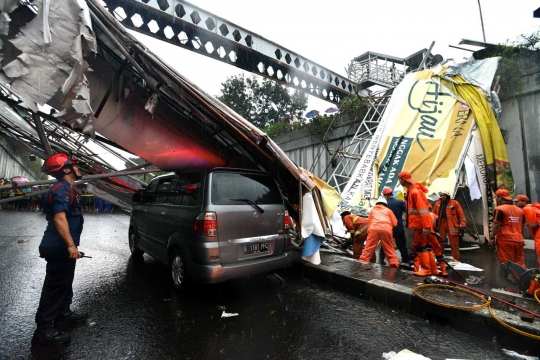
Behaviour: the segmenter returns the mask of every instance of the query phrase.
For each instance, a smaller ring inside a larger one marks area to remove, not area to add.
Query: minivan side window
[[[277,185],[272,177],[266,175],[254,174],[230,173],[223,173],[217,172],[212,174],[211,199],[212,204],[219,205],[233,205],[242,203],[231,199],[247,199],[259,205],[274,204],[282,204],[283,202]]]
[[[170,178],[164,178],[160,179],[156,192],[156,203],[166,203],[168,198],[171,185],[173,178],[169,177]]]
[[[157,179],[153,179],[149,184],[145,190],[143,196],[142,202],[148,203],[151,202],[155,202],[155,191],[156,191],[159,180]]]
[[[192,173],[190,174],[179,174],[174,181],[171,186],[169,194],[168,202],[173,205],[194,206],[197,204],[198,196],[200,189],[200,173]]]

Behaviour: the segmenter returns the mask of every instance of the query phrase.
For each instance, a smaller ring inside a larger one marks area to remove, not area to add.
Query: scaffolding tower
[[[342,142],[337,149],[325,148],[332,155],[331,162],[334,166],[334,171],[326,181],[340,193],[344,190],[356,166],[381,120],[394,89],[408,73],[417,71],[435,65],[432,61],[438,61],[440,56],[433,56],[429,50],[423,49],[405,58],[401,58],[372,52],[367,52],[353,59],[347,69],[348,78],[356,84],[358,90],[368,89],[370,95],[365,98],[368,105],[367,110],[358,125],[352,138]]]

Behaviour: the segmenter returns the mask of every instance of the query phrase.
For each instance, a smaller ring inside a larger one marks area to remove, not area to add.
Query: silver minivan
[[[144,252],[170,266],[174,286],[180,288],[186,279],[206,283],[217,283],[230,279],[285,268],[292,264],[289,233],[290,219],[277,184],[269,173],[252,170],[225,168],[215,168],[209,171],[172,173],[154,178],[145,189],[133,195],[134,207],[130,218],[129,235],[129,247],[133,256],[141,256]]]

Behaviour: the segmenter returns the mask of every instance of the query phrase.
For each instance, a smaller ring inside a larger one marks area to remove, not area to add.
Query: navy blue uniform
[[[400,252],[402,260],[402,263],[409,263],[409,258],[406,243],[406,239],[404,229],[402,217],[403,213],[406,212],[406,205],[404,201],[395,198],[391,196],[386,199],[388,207],[392,210],[398,221],[398,225],[393,228],[393,236],[395,240],[397,248]],[[384,259],[384,254],[381,247],[380,259]]]
[[[53,322],[60,310],[69,309],[73,295],[72,285],[75,271],[76,259],[70,259],[67,245],[58,232],[54,223],[54,214],[65,212],[71,236],[76,246],[79,244],[84,222],[80,205],[76,198],[76,194],[69,182],[65,180],[60,180],[49,190],[44,199],[43,209],[48,223],[39,248],[40,254],[47,261],[45,278],[39,305],[36,316],[36,323],[39,325]]]

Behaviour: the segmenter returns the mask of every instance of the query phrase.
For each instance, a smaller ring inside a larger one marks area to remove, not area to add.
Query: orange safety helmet
[[[393,193],[393,189],[389,187],[384,187],[382,193],[384,195],[394,194]]]
[[[78,160],[73,155],[69,154],[62,153],[58,153],[51,156],[46,159],[43,166],[40,170],[46,174],[50,175],[60,170],[67,165],[78,165]]]

